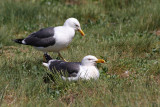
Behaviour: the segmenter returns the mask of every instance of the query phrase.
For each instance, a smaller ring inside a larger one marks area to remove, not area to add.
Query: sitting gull
[[[69,80],[69,81],[81,79],[86,80],[88,80],[92,78],[93,79],[98,79],[100,74],[99,75],[99,71],[96,66],[96,63],[102,63],[106,62],[102,59],[98,59],[94,56],[90,55],[88,55],[83,58],[81,62],[67,62],[60,60],[52,59],[49,55],[45,54],[45,59],[46,57],[47,62],[43,62],[44,67],[45,66],[51,71],[52,75],[50,74],[48,74],[49,78],[54,81],[53,77],[55,73],[59,73],[63,80]],[[50,79],[48,78],[46,78],[45,76],[44,81],[46,82]]]
[[[68,47],[68,46],[75,34],[75,30],[76,31],[78,30],[81,34],[83,36],[85,35],[83,31],[81,29],[80,24],[78,20],[74,18],[70,18],[66,20],[63,26],[51,27],[40,29],[40,30],[29,35],[27,38],[23,39],[15,39],[14,41],[17,43],[21,44],[34,46],[36,49],[42,51],[46,54],[48,52],[57,52],[60,57],[64,60],[65,60],[60,53],[60,51]]]

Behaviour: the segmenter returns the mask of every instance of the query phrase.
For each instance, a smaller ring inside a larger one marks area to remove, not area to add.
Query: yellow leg
[[[69,62],[68,61],[64,59],[60,53],[58,53],[58,56],[62,58],[65,62]]]

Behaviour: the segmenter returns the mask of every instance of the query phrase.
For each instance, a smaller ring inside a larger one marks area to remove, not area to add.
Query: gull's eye
[[[88,60],[93,60],[89,58],[88,58]]]
[[[79,27],[77,24],[76,27]]]

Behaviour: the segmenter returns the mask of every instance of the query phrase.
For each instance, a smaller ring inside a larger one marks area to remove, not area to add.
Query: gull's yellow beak
[[[81,33],[82,36],[85,36],[84,32],[80,29],[77,30]]]
[[[101,59],[99,59],[95,62],[98,63],[105,63],[105,60]]]

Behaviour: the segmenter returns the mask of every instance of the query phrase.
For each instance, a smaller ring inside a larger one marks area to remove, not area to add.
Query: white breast
[[[99,73],[98,69],[94,66],[81,66],[80,69],[79,74],[78,72],[79,78],[80,78],[88,80],[89,79],[93,78],[94,79],[98,79],[100,74]]]

